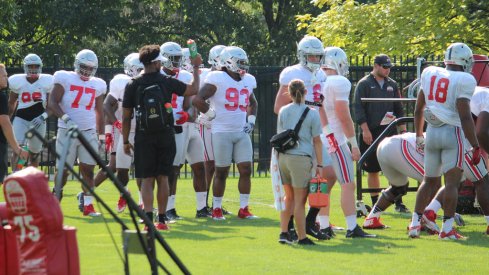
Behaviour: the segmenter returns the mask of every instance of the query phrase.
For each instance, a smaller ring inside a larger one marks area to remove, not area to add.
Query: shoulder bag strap
[[[306,106],[305,110],[303,111],[302,115],[299,120],[294,129],[294,131],[297,135],[300,130],[302,124],[310,108]]]

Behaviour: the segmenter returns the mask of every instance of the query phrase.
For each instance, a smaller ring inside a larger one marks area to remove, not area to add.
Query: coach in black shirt
[[[362,154],[368,149],[370,145],[384,130],[393,118],[404,117],[404,111],[400,102],[362,102],[360,98],[400,98],[400,94],[397,83],[389,77],[391,67],[393,66],[389,57],[383,53],[375,57],[373,70],[370,74],[362,78],[358,83],[355,90],[355,117],[357,124],[361,126],[360,143],[360,150]],[[362,169],[368,172],[368,184],[369,188],[380,188],[380,180],[379,173],[381,170],[375,151],[363,163]],[[371,193],[372,201],[372,206],[377,201],[378,193]],[[400,207],[405,208],[401,201],[397,203],[396,211]],[[402,133],[405,132],[406,128],[404,124],[399,126]],[[396,129],[389,134],[388,136],[397,134]]]
[[[191,96],[197,93],[199,86],[199,70],[195,69],[193,75],[194,79],[192,85],[187,85],[175,79],[165,76],[160,73],[161,67],[161,62],[166,59],[160,54],[160,47],[157,45],[145,45],[139,51],[139,58],[144,66],[144,73],[136,77],[129,82],[126,87],[123,99],[123,114],[122,131],[125,154],[131,154],[132,148],[134,151],[135,173],[137,178],[142,178],[142,182],[141,191],[143,199],[144,209],[148,217],[152,220],[154,182],[156,178],[158,189],[157,193],[158,209],[158,217],[159,223],[154,224],[158,230],[167,230],[168,228],[164,223],[164,216],[168,199],[169,190],[168,181],[168,176],[172,171],[173,160],[176,152],[176,148],[174,136],[173,117],[160,129],[151,129],[151,133],[142,128],[137,122],[134,143],[134,147],[129,141],[130,124],[135,108],[141,104],[141,91],[146,87],[153,85],[159,85],[167,104],[171,101],[171,95],[174,93],[180,96]],[[191,60],[194,67],[198,68],[202,62],[200,54]]]
[[[14,154],[19,155],[23,159],[27,159],[28,155],[28,152],[19,147],[14,134],[8,113],[8,96],[7,92],[8,84],[8,78],[5,66],[4,64],[0,64],[0,125],[1,129],[0,134],[0,184],[2,183],[4,178],[8,172],[8,143],[12,147]]]

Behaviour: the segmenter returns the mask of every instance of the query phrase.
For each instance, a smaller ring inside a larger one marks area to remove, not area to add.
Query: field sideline
[[[343,232],[337,232],[337,237],[333,240],[317,242],[316,247],[305,247],[281,245],[277,242],[279,233],[279,214],[273,207],[270,177],[252,178],[252,192],[250,200],[251,211],[261,218],[257,220],[240,220],[235,215],[227,216],[227,220],[218,222],[210,219],[195,219],[195,197],[190,179],[180,179],[178,187],[176,206],[178,213],[185,218],[172,225],[170,232],[164,232],[163,236],[182,261],[193,274],[256,274],[261,273],[284,274],[298,273],[347,274],[384,274],[388,273],[405,274],[421,273],[426,274],[456,273],[485,274],[489,273],[489,237],[482,234],[487,226],[482,216],[464,216],[467,225],[459,230],[470,239],[466,241],[439,241],[436,236],[422,235],[421,239],[412,240],[407,237],[406,227],[410,219],[410,215],[401,215],[390,208],[383,216],[384,223],[392,227],[385,230],[369,231],[379,235],[378,239],[346,239]],[[61,206],[64,213],[64,224],[74,226],[78,229],[77,234],[81,266],[81,274],[123,274],[123,264],[111,239],[103,218],[83,217],[77,208],[76,194],[80,185],[72,180],[65,188]],[[237,188],[237,179],[230,179],[223,204],[226,209],[236,214],[239,207],[239,198]],[[331,219],[336,225],[345,227],[345,221],[339,206],[339,189],[336,185],[331,195],[332,210]],[[107,180],[96,192],[112,207],[115,207],[118,197],[115,187]],[[130,268],[132,274],[150,274],[150,269],[145,256],[130,255]],[[121,228],[106,214],[109,229],[115,238],[117,249],[121,247]],[[158,249],[158,259],[173,273],[179,273],[178,269],[162,249]],[[414,193],[409,193],[405,198],[406,205],[412,210],[415,197]],[[133,229],[127,210],[119,216]],[[131,181],[129,186],[132,193],[137,194],[135,182]],[[363,224],[363,218],[358,218],[358,224]],[[1,192],[0,201],[5,201]]]

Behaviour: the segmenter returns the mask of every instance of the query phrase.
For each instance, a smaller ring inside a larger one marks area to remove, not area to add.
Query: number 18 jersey
[[[94,111],[96,98],[106,93],[107,87],[106,82],[100,78],[94,77],[87,81],[83,81],[77,73],[70,71],[57,71],[54,75],[54,83],[63,86],[64,90],[64,94],[60,103],[60,108],[70,117],[73,122],[75,122],[80,130],[95,129],[96,127],[96,115]],[[67,128],[63,120],[58,119],[58,127],[63,128]]]
[[[475,89],[476,85],[476,80],[471,74],[459,71],[450,71],[440,67],[430,66],[423,71],[421,78],[421,85],[425,98],[426,106],[438,119],[447,124],[455,126],[462,127],[456,106],[456,100],[459,98],[466,98],[470,100]]]
[[[249,98],[253,92],[253,89],[256,88],[256,81],[255,77],[249,74],[245,74],[239,82],[230,77],[226,72],[218,71],[212,71],[206,76],[205,83],[206,83],[216,86],[216,91],[214,95],[209,98],[210,107],[215,110],[216,116],[212,123],[212,133],[223,132],[241,132],[246,122],[247,112],[247,108],[249,104]]]

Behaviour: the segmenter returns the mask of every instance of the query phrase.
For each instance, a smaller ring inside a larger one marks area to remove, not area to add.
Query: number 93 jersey
[[[94,111],[96,98],[106,93],[107,86],[105,81],[96,77],[92,77],[87,81],[83,81],[77,73],[69,71],[57,71],[54,75],[54,84],[60,84],[64,89],[64,94],[60,103],[60,107],[66,115],[67,114],[77,125],[80,130],[94,129],[96,126],[96,115]],[[63,128],[68,128],[61,119],[58,119],[58,127]]]
[[[216,116],[212,123],[212,133],[223,132],[242,132],[246,122],[247,112],[247,108],[249,104],[249,98],[257,86],[255,77],[249,74],[245,74],[239,82],[230,77],[226,72],[218,71],[212,71],[206,76],[205,83],[213,85],[216,87],[216,91],[214,95],[209,98],[210,107],[215,110]]]
[[[291,81],[295,79],[299,79],[303,81],[305,85],[307,92],[305,97],[306,105],[312,106],[319,111],[319,107],[322,102],[321,93],[323,82],[327,81],[326,80],[326,75],[320,68],[314,72],[312,72],[305,67],[299,64],[295,64],[297,65],[290,66],[284,69],[281,73],[279,79],[280,86],[287,86]]]
[[[466,98],[470,100],[474,92],[476,85],[476,80],[471,74],[459,71],[450,71],[440,67],[430,66],[424,70],[421,76],[421,87],[425,96],[426,106],[441,121],[449,125],[461,127],[461,123],[456,106],[456,102],[458,98]]]
[[[53,87],[53,76],[48,74],[41,74],[37,80],[33,83],[28,82],[25,74],[16,74],[9,77],[8,81],[9,85],[9,89],[14,93],[18,94],[19,98],[18,99],[19,103],[18,105],[18,109],[24,109],[32,106],[37,103],[42,102],[44,109],[46,106],[47,94],[50,93]]]

